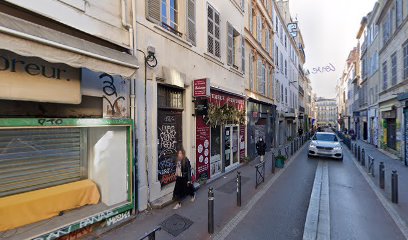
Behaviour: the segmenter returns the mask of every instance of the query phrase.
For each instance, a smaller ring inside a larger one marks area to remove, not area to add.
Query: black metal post
[[[208,195],[208,232],[209,234],[213,234],[214,232],[214,195],[213,188],[209,188]]]
[[[380,162],[379,169],[379,185],[381,189],[384,189],[385,187],[385,177],[384,162]]]
[[[360,163],[361,159],[361,150],[360,146],[358,146],[357,157],[357,158]]]
[[[362,155],[361,158],[361,165],[364,166],[365,166],[365,151],[363,147],[361,151],[362,152],[361,155]]]
[[[398,204],[398,175],[396,170],[392,171],[391,180],[391,197],[392,202]]]
[[[239,170],[237,173],[237,206],[240,207],[241,205],[241,176]]]
[[[274,174],[275,172],[275,154],[274,153],[270,154],[272,155],[272,162],[271,173]]]

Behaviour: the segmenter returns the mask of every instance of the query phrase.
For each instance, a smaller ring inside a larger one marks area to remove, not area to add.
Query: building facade
[[[0,203],[0,231],[12,239],[54,239],[65,235],[72,236],[84,232],[91,232],[96,228],[113,225],[117,217],[128,218],[132,210],[137,208],[135,186],[133,135],[135,114],[134,103],[135,75],[139,66],[135,53],[135,1],[47,1],[43,4],[26,1],[9,0],[0,2],[0,82],[4,87],[0,94],[0,146]]]
[[[317,112],[317,125],[320,126],[326,126],[333,127],[337,126],[337,106],[336,99],[317,98],[316,102]]]
[[[256,147],[256,143],[261,137],[265,140],[267,145],[267,149],[271,148],[275,143],[275,130],[276,106],[274,102],[273,81],[273,77],[275,69],[275,64],[273,60],[274,33],[273,12],[274,5],[272,0],[258,1],[248,1],[248,10],[245,15],[245,38],[247,53],[245,57],[248,59],[246,79],[247,115],[248,126],[247,124],[247,151],[248,157],[253,158],[257,156]]]

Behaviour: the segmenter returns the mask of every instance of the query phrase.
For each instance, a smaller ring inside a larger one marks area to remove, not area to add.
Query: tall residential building
[[[293,138],[297,135],[299,111],[299,102],[298,98],[299,92],[299,65],[303,69],[304,57],[303,46],[299,42],[300,31],[297,26],[298,23],[290,16],[289,6],[288,1],[276,1],[276,8],[274,12],[275,19],[274,52],[274,58],[276,67],[275,76],[275,85],[277,112],[277,128],[276,132],[277,144],[284,144],[289,138]],[[296,27],[290,29],[286,26],[292,25]]]
[[[199,183],[226,173],[238,167],[245,156],[247,149],[245,111],[246,113],[245,94],[245,74],[249,72],[247,51],[244,29],[245,25],[244,16],[249,11],[248,2],[235,0],[230,1],[212,0],[205,1],[157,0],[146,1],[136,1],[137,21],[137,47],[147,55],[146,60],[147,67],[140,70],[137,75],[136,96],[147,96],[138,100],[137,105],[138,112],[136,120],[138,141],[138,209],[143,210],[150,205],[160,205],[171,200],[175,182],[175,160],[178,149],[184,148],[191,162],[194,176]],[[257,48],[261,50],[264,60],[259,68],[265,71],[258,75],[266,82],[270,77],[265,73],[272,67],[270,58],[261,46]],[[267,88],[266,84],[260,90],[267,95],[262,98],[270,102],[266,92]],[[270,24],[270,22],[263,20],[262,24]],[[262,38],[263,47],[266,39]],[[155,59],[149,56],[154,53]],[[143,54],[139,53],[139,57],[143,58]],[[260,44],[256,40],[253,44]],[[263,37],[264,33],[258,32]],[[261,56],[257,59],[262,60]]]
[[[276,106],[273,99],[275,94],[273,91],[273,77],[275,69],[275,64],[273,60],[274,33],[275,35],[273,14],[275,6],[272,0],[256,1],[250,0],[248,3],[248,11],[245,12],[245,44],[246,54],[245,59],[248,59],[246,79],[247,113],[247,118],[248,122],[247,129],[247,152],[249,157],[253,158],[257,156],[256,143],[261,136],[265,140],[268,149],[275,143],[275,130]]]
[[[408,114],[406,100],[408,100],[406,93],[408,92],[408,25],[406,20],[408,19],[408,13],[407,9],[408,1],[404,0],[386,1],[381,1],[381,7],[376,23],[379,29],[379,53],[380,83],[378,88],[379,94],[379,122],[378,126],[380,133],[380,147],[404,159],[408,162],[408,145],[407,136]]]
[[[380,70],[379,59],[380,45],[379,28],[375,20],[379,18],[381,4],[377,2],[371,12],[366,16],[362,26],[364,29],[364,33],[360,36],[365,38],[361,46],[361,80],[360,96],[359,100],[361,121],[360,122],[360,133],[361,139],[366,141],[374,145],[378,146],[378,122],[379,116],[378,103],[378,99],[380,79]]]

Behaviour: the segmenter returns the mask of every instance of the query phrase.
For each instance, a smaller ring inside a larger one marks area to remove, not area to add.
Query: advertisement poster
[[[193,81],[193,97],[209,97],[210,93],[210,83],[208,78],[203,78],[205,79],[198,79]]]
[[[203,116],[197,116],[196,119],[196,169],[197,167],[196,175],[197,173],[196,179],[202,179],[204,180],[209,179],[209,175],[210,169],[209,165],[210,159],[210,127],[206,125]]]
[[[245,157],[245,125],[240,125],[240,135],[239,133],[240,137],[240,162],[242,162]]]

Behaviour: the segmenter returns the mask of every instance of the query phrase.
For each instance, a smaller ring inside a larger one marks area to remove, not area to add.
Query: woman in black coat
[[[178,153],[176,164],[176,182],[175,187],[173,193],[173,200],[178,202],[174,208],[175,209],[177,209],[181,207],[181,201],[186,197],[184,196],[190,195],[192,203],[195,199],[195,196],[193,184],[191,181],[191,165],[189,159],[186,157],[184,149],[180,149]]]

